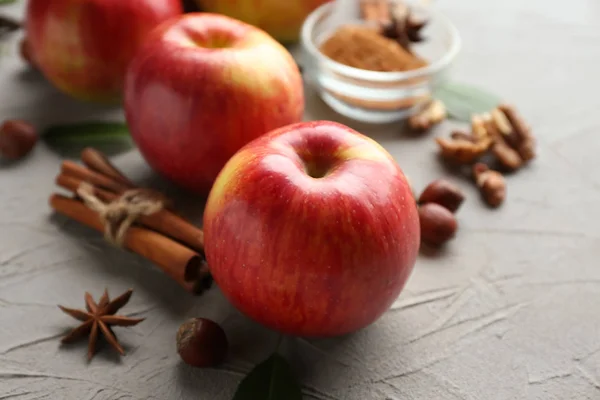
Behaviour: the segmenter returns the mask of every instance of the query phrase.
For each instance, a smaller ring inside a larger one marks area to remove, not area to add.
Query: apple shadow
[[[33,151],[26,155],[26,156],[19,159],[13,160],[5,158],[0,157],[0,169],[10,170],[11,169],[19,167],[19,166],[33,156],[34,149]]]
[[[451,245],[450,243],[442,245],[438,247],[429,245],[425,243],[421,242],[421,245],[419,249],[419,255],[428,258],[432,259],[436,259],[445,257],[448,252],[447,246]]]
[[[45,79],[42,73],[37,69],[28,65],[21,69],[15,74],[15,79],[21,83],[27,85],[37,86],[38,85],[50,85]]]
[[[290,338],[282,351],[290,362],[299,379],[303,384],[304,392],[317,398],[323,398],[324,392],[318,388],[326,388],[337,398],[346,398],[353,389],[348,386],[348,382],[368,382],[377,377],[377,372],[364,366],[380,357],[376,354],[381,353],[381,359],[392,349],[401,348],[401,341],[404,336],[401,325],[395,324],[397,343],[390,342],[389,329],[389,321],[385,321],[386,313],[378,321],[358,331],[337,337],[329,338]]]

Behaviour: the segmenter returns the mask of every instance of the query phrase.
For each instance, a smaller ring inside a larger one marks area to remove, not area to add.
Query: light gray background
[[[419,190],[432,179],[448,175],[465,189],[468,199],[459,213],[460,230],[456,239],[442,253],[421,255],[408,285],[393,308],[374,325],[349,337],[333,340],[285,339],[283,349],[303,383],[307,399],[330,400],[403,399],[600,399],[600,160],[600,66],[600,3],[596,0],[551,1],[546,0],[462,1],[443,0],[436,3],[458,26],[465,43],[455,68],[455,79],[480,85],[516,103],[539,137],[539,156],[531,166],[508,178],[508,199],[500,211],[487,210],[470,183],[449,173],[437,160],[433,136],[448,133],[448,123],[422,139],[403,136],[397,124],[376,128],[354,123],[333,114],[308,90],[306,119],[335,119],[378,139],[392,153]],[[145,261],[107,246],[98,234],[61,218],[52,218],[47,202],[61,158],[40,145],[27,160],[0,167],[0,399],[30,400],[37,399],[230,399],[239,380],[274,347],[276,335],[238,315],[215,288],[202,298],[192,298]],[[39,124],[115,116],[121,113],[71,101],[55,91],[17,57],[17,36],[3,48],[0,58],[0,119],[22,117]],[[107,347],[88,365],[85,360],[85,342],[69,348],[59,348],[59,337],[77,322],[59,311],[55,304],[82,307],[85,290],[99,296],[106,286],[114,296],[131,286],[136,292],[124,312],[148,319],[132,329],[117,329],[118,336],[127,349],[127,357],[119,358]],[[193,369],[181,364],[175,350],[175,331],[185,317],[206,316],[222,323],[232,343],[230,359],[219,369]],[[134,151],[114,159],[135,180],[163,188],[180,199],[182,207],[196,205],[196,218],[201,214],[201,200],[182,200],[182,193],[153,175]],[[20,17],[23,5],[1,6],[0,12]]]

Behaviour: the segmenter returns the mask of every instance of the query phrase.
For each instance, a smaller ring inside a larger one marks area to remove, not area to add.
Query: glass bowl
[[[431,7],[415,4],[411,5],[411,9],[417,16],[426,18],[428,22],[422,31],[425,41],[413,44],[413,51],[429,63],[425,67],[404,72],[384,72],[359,69],[339,63],[322,54],[319,49],[320,45],[332,32],[327,21],[333,9],[333,1],[319,7],[308,16],[301,29],[302,61],[305,81],[316,88],[322,100],[338,113],[355,120],[371,123],[385,123],[402,120],[417,112],[430,97],[434,89],[447,78],[452,63],[460,49],[460,37],[456,28],[446,17]],[[367,24],[357,18],[346,22],[353,24]]]

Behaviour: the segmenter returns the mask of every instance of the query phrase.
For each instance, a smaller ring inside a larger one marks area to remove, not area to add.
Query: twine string
[[[104,226],[104,236],[107,241],[118,247],[122,247],[127,231],[136,220],[141,216],[154,214],[163,208],[164,204],[161,200],[153,199],[142,189],[134,189],[128,190],[112,202],[106,203],[102,202],[94,193],[94,187],[90,184],[86,182],[82,182],[76,191],[78,195],[90,209],[97,212]]]

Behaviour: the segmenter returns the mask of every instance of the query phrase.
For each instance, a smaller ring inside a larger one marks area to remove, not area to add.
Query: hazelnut
[[[441,205],[452,212],[456,212],[464,200],[465,197],[459,187],[447,180],[439,179],[430,183],[423,191],[419,198],[419,204],[434,203]]]
[[[177,335],[177,349],[180,356],[186,364],[197,367],[207,367],[214,366],[222,362],[227,355],[228,343],[224,330],[214,321],[204,318],[191,318],[182,324],[178,330]]]
[[[421,240],[429,245],[438,246],[442,245],[454,237],[457,229],[457,221],[453,214],[446,208],[436,203],[429,203],[419,206],[419,215],[421,231]]]
[[[38,135],[35,128],[30,124],[24,121],[18,120],[6,120],[0,127],[0,155],[8,159],[15,160],[19,159],[27,155],[33,148],[37,142],[38,138]]]

